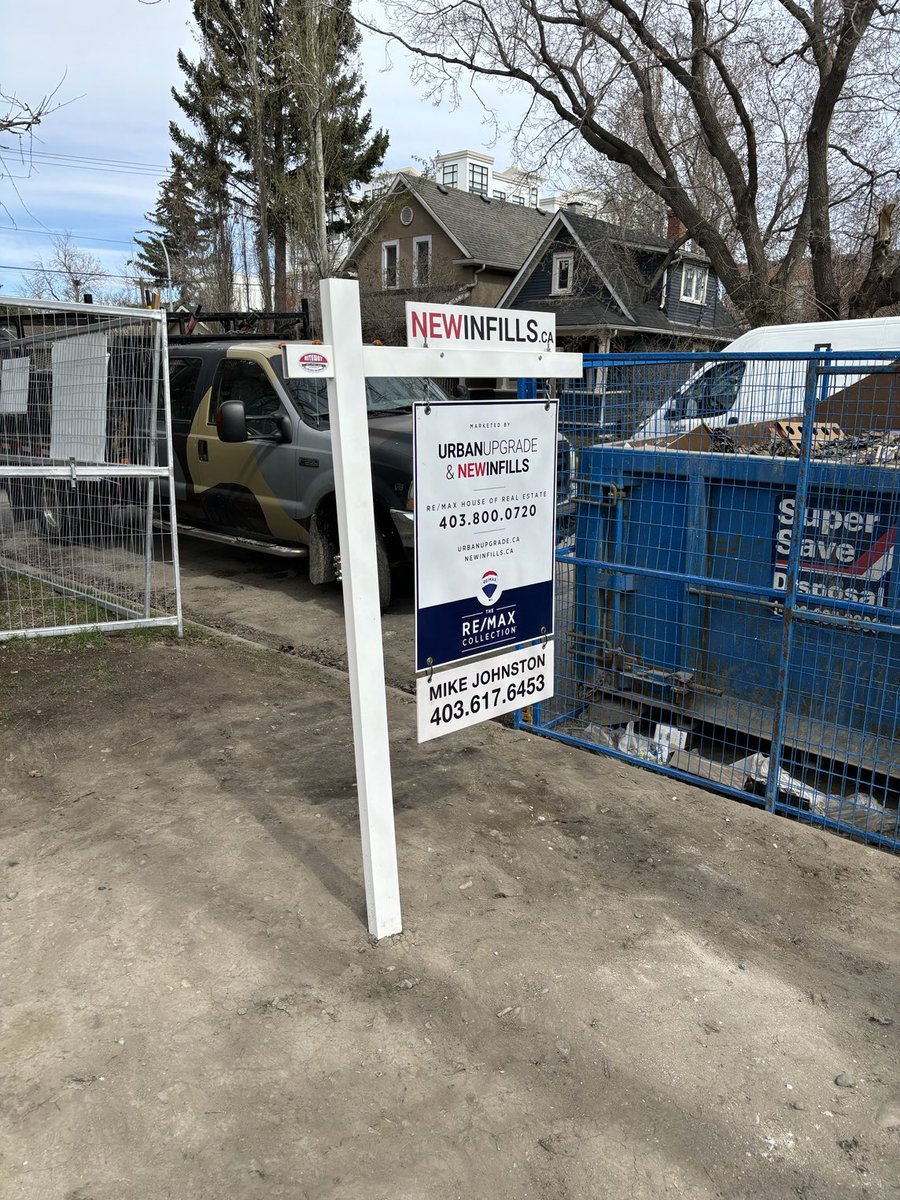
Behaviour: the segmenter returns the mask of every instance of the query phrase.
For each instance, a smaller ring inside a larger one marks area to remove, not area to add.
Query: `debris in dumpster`
[[[900,431],[892,432],[873,430],[861,434],[847,435],[837,425],[815,424],[813,428],[811,451],[816,459],[835,460],[844,465],[895,465],[900,459]],[[752,441],[729,430],[720,429],[712,430],[709,448],[712,452],[732,454],[742,453],[770,458],[798,458],[800,454],[802,425],[789,422],[779,422],[772,426],[768,437]]]
[[[792,421],[776,421],[771,428],[773,438],[789,443],[793,457],[799,457],[804,428],[802,420]],[[839,425],[814,422],[812,427],[811,438],[812,452],[817,453],[833,443],[844,440],[846,436]]]
[[[640,443],[641,450],[687,450],[730,455],[742,454],[770,458],[799,458],[802,437],[802,420],[720,428],[712,428],[702,423],[692,431],[677,437]],[[834,423],[814,423],[811,446],[813,458],[838,461],[843,465],[897,465],[900,460],[900,430],[871,429],[849,433]]]

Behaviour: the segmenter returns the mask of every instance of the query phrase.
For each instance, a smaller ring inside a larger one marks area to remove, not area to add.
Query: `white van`
[[[696,373],[645,422],[629,440],[633,443],[685,433],[701,424],[711,428],[733,425],[742,425],[803,416],[806,380],[806,363],[796,359],[736,359],[712,362]],[[823,345],[837,352],[900,351],[900,317],[879,318],[760,327],[742,335],[723,349],[723,354],[775,354],[808,353]],[[867,373],[864,368],[857,372],[829,381],[829,395],[863,378]]]

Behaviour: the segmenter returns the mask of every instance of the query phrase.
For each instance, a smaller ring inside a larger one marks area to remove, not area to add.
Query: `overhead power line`
[[[171,164],[166,166],[139,162],[131,160],[97,158],[85,156],[53,154],[48,152],[33,150],[23,156],[16,148],[0,146],[0,154],[4,151],[11,157],[15,154],[15,161],[22,166],[30,164],[47,168],[61,168],[86,172],[122,174],[157,179],[171,171]]]
[[[110,166],[136,167],[151,170],[168,170],[170,166],[151,163],[145,163],[134,160],[128,160],[68,154],[58,154],[45,151],[34,150],[25,157],[46,160],[62,160]]]
[[[133,245],[133,240],[103,238],[92,235],[86,235],[72,231],[47,229],[43,230],[25,228],[14,226],[0,226],[0,232],[11,232],[44,236],[64,236],[68,235],[75,239],[129,246]]]
[[[0,263],[0,270],[45,274],[55,274],[69,277],[77,274],[77,272],[45,267],[33,267]],[[113,279],[134,282],[134,276],[114,273],[87,271],[86,273],[90,279]]]

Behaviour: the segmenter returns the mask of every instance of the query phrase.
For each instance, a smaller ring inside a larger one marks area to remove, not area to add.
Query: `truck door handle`
[[[205,439],[200,439],[197,444],[199,461],[208,462],[208,441]]]

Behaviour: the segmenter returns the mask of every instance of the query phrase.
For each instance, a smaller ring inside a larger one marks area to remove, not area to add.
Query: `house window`
[[[399,241],[387,241],[382,243],[382,286],[385,291],[399,288]]]
[[[530,189],[530,204],[535,207],[537,206],[538,202],[538,190],[535,186]]]
[[[431,276],[431,265],[432,239],[430,235],[413,239],[413,287],[423,287],[429,284]]]
[[[510,199],[510,203],[516,204],[520,206],[524,206],[524,197],[520,194],[511,194]]]
[[[686,263],[683,265],[680,297],[682,301],[700,304],[705,302],[707,283],[707,268],[692,264]]]
[[[565,254],[554,254],[553,259],[552,286],[552,294],[557,295],[571,293],[572,287],[573,266],[574,256],[570,252]]]
[[[487,195],[488,193],[489,175],[488,168],[478,164],[470,163],[469,168],[469,191],[476,194]]]
[[[442,181],[443,185],[449,188],[458,188],[458,164],[448,164],[443,166],[442,171]]]
[[[493,190],[493,198],[497,200],[504,201],[508,198],[505,192],[501,190]]]

